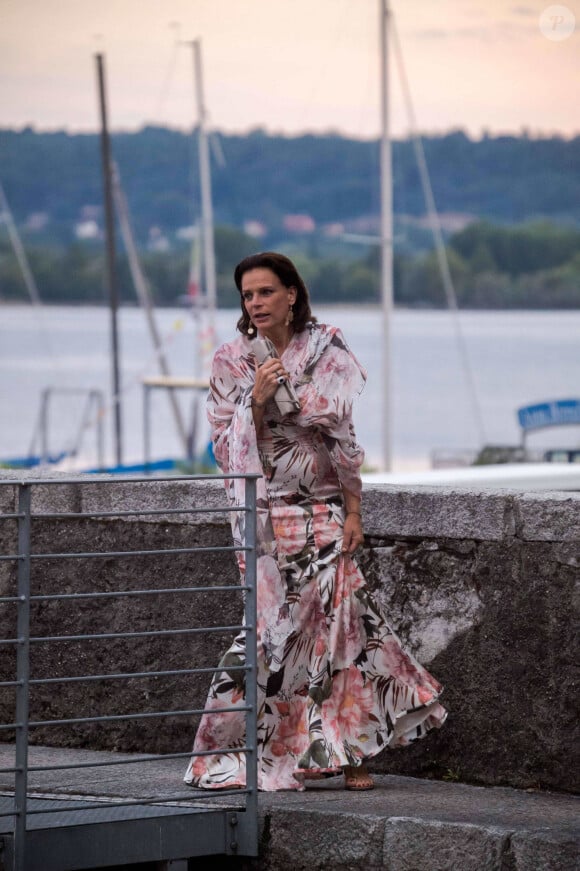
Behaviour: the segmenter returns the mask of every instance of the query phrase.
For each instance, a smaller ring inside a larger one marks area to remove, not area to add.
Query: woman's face
[[[275,273],[271,269],[259,267],[245,272],[242,278],[242,286],[241,293],[245,309],[259,332],[267,334],[271,332],[278,332],[281,327],[286,325],[289,308],[296,300],[297,293],[294,287],[286,288]]]

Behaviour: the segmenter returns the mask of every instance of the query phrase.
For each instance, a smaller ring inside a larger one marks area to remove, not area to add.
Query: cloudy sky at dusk
[[[350,136],[376,136],[379,128],[379,0],[99,0],[0,0],[0,127],[32,125],[39,129],[93,130],[98,122],[93,53],[101,50],[106,55],[111,127],[133,130],[148,122],[188,129],[194,120],[191,52],[185,41],[202,38],[206,97],[212,125],[224,131],[243,131],[259,126],[271,132],[338,131]],[[565,39],[552,39],[538,25],[551,4],[531,0],[391,0],[420,130],[432,132],[461,127],[471,134],[513,132],[580,134],[580,0],[568,0],[565,7],[568,22],[576,18],[576,29]],[[410,129],[395,70],[392,79],[392,127],[395,135],[403,135]]]

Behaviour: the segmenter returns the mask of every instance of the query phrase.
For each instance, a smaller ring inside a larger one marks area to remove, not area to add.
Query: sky
[[[147,123],[189,129],[195,121],[191,39],[202,40],[205,97],[211,126],[226,132],[245,132],[258,126],[272,133],[335,132],[360,138],[377,137],[380,125],[379,46],[379,0],[0,0],[0,127],[19,128],[29,124],[39,130],[67,129],[71,132],[97,130],[98,116],[94,54],[105,53],[110,125],[113,130],[135,130]],[[473,135],[528,132],[532,135],[580,134],[580,0],[568,0],[565,6],[528,0],[390,0],[418,130],[431,134],[460,128]],[[390,105],[392,135],[407,136],[411,126],[393,54],[391,50]]]

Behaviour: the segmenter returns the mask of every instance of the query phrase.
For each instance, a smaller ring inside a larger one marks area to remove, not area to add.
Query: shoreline
[[[58,308],[108,310],[109,306],[105,300],[101,303],[69,300],[61,302],[52,301],[44,302],[37,306],[28,301],[17,302],[0,299],[0,310],[33,310],[40,311],[44,309],[54,310]],[[580,306],[574,308],[566,307],[527,308],[523,307],[479,308],[472,307],[459,308],[460,314],[550,314],[560,314],[566,312],[580,313]],[[378,302],[349,302],[343,301],[318,303],[314,300],[311,307],[317,312],[328,310],[339,311],[376,312],[382,310],[382,304]],[[451,310],[445,306],[436,307],[425,305],[409,306],[394,304],[392,310],[398,312],[425,314],[430,313],[450,314]],[[155,304],[155,311],[171,311],[189,315],[191,310],[188,306]],[[118,307],[119,311],[136,311],[141,309],[140,303],[123,301]],[[230,306],[218,307],[215,311],[239,313],[239,308]]]

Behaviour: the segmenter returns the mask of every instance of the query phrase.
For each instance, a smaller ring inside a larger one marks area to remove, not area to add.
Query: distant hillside
[[[227,164],[213,167],[213,191],[216,222],[241,227],[250,219],[266,226],[269,239],[291,234],[285,215],[308,215],[313,221],[295,225],[294,232],[337,222],[368,233],[379,210],[378,143],[357,141],[330,135],[287,138],[256,131],[246,136],[219,136]],[[580,136],[568,141],[561,138],[495,137],[472,140],[460,131],[424,139],[424,146],[439,212],[486,218],[496,223],[516,223],[541,218],[580,225]],[[100,221],[101,187],[98,136],[0,129],[0,176],[18,223],[27,226],[30,235],[43,233],[47,242],[70,242],[73,227],[82,219]],[[153,226],[165,233],[190,224],[199,198],[195,141],[189,135],[168,129],[148,127],[136,133],[113,135],[113,151],[120,168],[140,243],[146,242]],[[418,218],[425,212],[411,141],[405,140],[393,144],[395,213]]]

